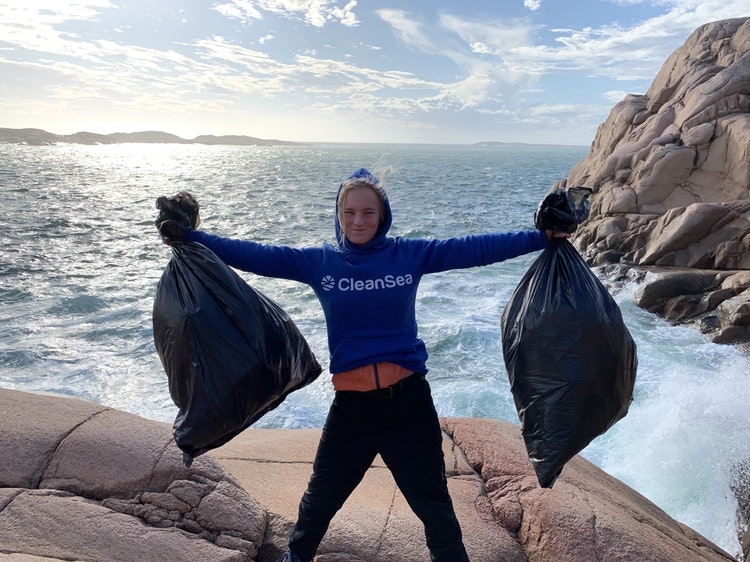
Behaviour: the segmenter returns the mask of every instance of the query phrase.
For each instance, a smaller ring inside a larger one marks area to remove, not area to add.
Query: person
[[[392,223],[391,207],[381,180],[363,167],[346,178],[339,186],[334,213],[335,244],[301,248],[267,245],[246,240],[225,238],[188,228],[173,220],[157,219],[157,226],[166,243],[178,241],[198,242],[208,247],[231,267],[256,274],[299,281],[312,287],[322,306],[326,322],[334,396],[322,432],[308,485],[300,502],[297,520],[286,551],[278,562],[311,562],[330,522],[364,476],[379,453],[412,510],[422,522],[432,562],[463,562],[469,560],[447,486],[440,424],[426,376],[428,356],[424,342],[419,338],[415,312],[417,289],[424,274],[491,264],[545,248],[551,237],[570,235],[536,230],[484,234],[435,240],[387,236]]]

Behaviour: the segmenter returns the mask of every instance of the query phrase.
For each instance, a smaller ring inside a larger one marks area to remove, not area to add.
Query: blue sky
[[[163,130],[189,139],[201,134],[233,134],[305,142],[472,143],[486,141],[589,145],[614,104],[629,93],[645,93],[664,61],[698,26],[721,19],[750,16],[749,0],[410,0],[192,0],[183,2],[148,0],[0,0],[0,128],[37,128],[60,134],[87,131],[103,133]]]

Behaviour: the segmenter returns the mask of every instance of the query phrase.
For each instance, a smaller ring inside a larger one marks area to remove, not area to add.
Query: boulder
[[[190,468],[185,467],[168,425],[75,399],[0,389],[0,410],[4,424],[0,448],[0,562],[47,562],[70,560],[113,562],[187,561],[272,562],[283,552],[310,472],[321,430],[249,429],[212,453],[198,457]],[[518,425],[493,420],[448,418],[442,420],[449,487],[473,562],[576,561],[586,560],[676,562],[733,561],[730,555],[672,518],[636,492],[578,456],[569,463],[552,489],[539,489]],[[420,522],[413,515],[382,461],[378,458],[357,490],[334,519],[317,555],[316,562],[412,562],[429,559]]]
[[[750,269],[750,17],[713,22],[699,28],[667,59],[645,95],[629,95],[613,107],[608,118],[599,128],[588,155],[574,166],[560,185],[583,185],[594,189],[590,217],[576,232],[573,242],[590,264],[600,266],[616,262],[640,269],[715,270],[713,281],[702,283],[702,288],[684,293],[663,294],[661,305],[654,310],[674,322],[694,322],[716,343],[747,344],[750,340],[747,311],[750,300],[744,273]],[[704,271],[693,276],[679,270],[671,279],[690,277],[695,281],[708,275]],[[663,290],[666,285],[661,275],[646,277],[645,283],[656,282]]]

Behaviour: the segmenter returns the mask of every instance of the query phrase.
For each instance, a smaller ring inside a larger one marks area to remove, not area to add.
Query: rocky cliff
[[[575,235],[574,243],[592,265],[624,265],[608,268],[610,272],[637,274],[644,283],[637,297],[639,305],[676,323],[693,323],[718,343],[750,343],[750,143],[750,17],[709,23],[698,29],[668,58],[645,95],[630,95],[614,106],[607,120],[600,126],[587,156],[574,166],[564,184],[585,186],[594,189],[590,218]]]

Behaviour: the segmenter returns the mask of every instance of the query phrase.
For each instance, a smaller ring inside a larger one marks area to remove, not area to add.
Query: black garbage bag
[[[573,233],[579,224],[588,217],[590,210],[589,196],[594,192],[589,188],[577,186],[573,186],[569,188],[552,188],[540,203],[534,215],[535,226],[540,230],[551,230],[559,232]]]
[[[249,285],[211,251],[199,243],[172,243],[172,257],[158,283],[153,308],[153,327],[156,349],[168,377],[170,396],[179,409],[173,427],[173,435],[188,467],[196,456],[223,445],[281,403],[288,394],[314,381],[323,371],[300,331],[279,305]],[[166,205],[162,202],[160,217],[164,219]]]
[[[540,485],[546,488],[552,487],[566,463],[597,437],[626,415],[632,398],[637,368],[636,346],[623,321],[619,306],[567,238],[555,238],[525,273],[502,314],[502,342],[504,359],[527,451]],[[555,224],[541,222],[536,225],[570,233],[587,214],[586,197],[576,202],[564,194],[556,193],[554,198],[540,205],[552,204],[561,206],[578,205],[578,212],[537,212],[536,218],[543,216],[553,217]]]

